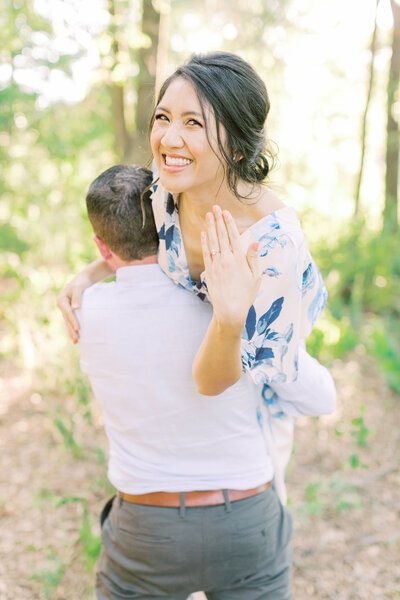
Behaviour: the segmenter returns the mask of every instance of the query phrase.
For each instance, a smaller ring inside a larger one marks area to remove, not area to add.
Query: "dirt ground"
[[[344,361],[337,360],[332,369],[338,389],[338,409],[333,415],[318,419],[304,418],[297,421],[295,449],[287,480],[291,510],[295,520],[294,547],[294,600],[382,600],[400,597],[400,477],[399,460],[400,438],[400,398],[390,393],[377,373],[374,362],[360,351]],[[93,574],[88,571],[94,536],[98,535],[97,517],[106,496],[105,469],[102,452],[106,445],[99,415],[95,412],[93,426],[89,427],[82,419],[75,434],[83,449],[66,448],[54,422],[54,403],[65,403],[63,398],[49,398],[8,363],[2,362],[0,370],[0,600],[50,599],[57,600],[93,600]]]

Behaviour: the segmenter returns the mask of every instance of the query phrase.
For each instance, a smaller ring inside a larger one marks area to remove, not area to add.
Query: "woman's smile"
[[[192,164],[193,160],[189,158],[179,155],[175,154],[163,153],[162,156],[164,164],[163,170],[167,172],[179,172]]]

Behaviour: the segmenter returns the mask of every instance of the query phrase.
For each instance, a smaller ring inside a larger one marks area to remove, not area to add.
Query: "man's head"
[[[146,257],[153,256],[157,253],[158,243],[158,237],[153,215],[150,199],[150,191],[143,193],[152,183],[152,174],[149,170],[134,166],[117,165],[108,169],[95,179],[89,189],[86,200],[88,215],[96,235],[95,240],[104,258],[111,259],[113,254],[124,262],[142,261]],[[145,218],[143,224],[142,205]]]

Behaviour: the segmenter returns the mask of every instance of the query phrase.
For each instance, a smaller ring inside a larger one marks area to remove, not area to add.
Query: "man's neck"
[[[125,261],[118,257],[114,255],[114,265],[115,271],[123,267],[132,266],[139,266],[153,264],[157,264],[157,256],[155,253],[154,255],[148,256],[140,260]]]

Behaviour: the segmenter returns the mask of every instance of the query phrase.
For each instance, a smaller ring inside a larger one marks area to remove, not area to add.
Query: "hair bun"
[[[256,181],[261,182],[267,177],[270,171],[271,167],[267,157],[260,152],[257,155],[253,163],[252,162],[253,171],[255,175]]]

